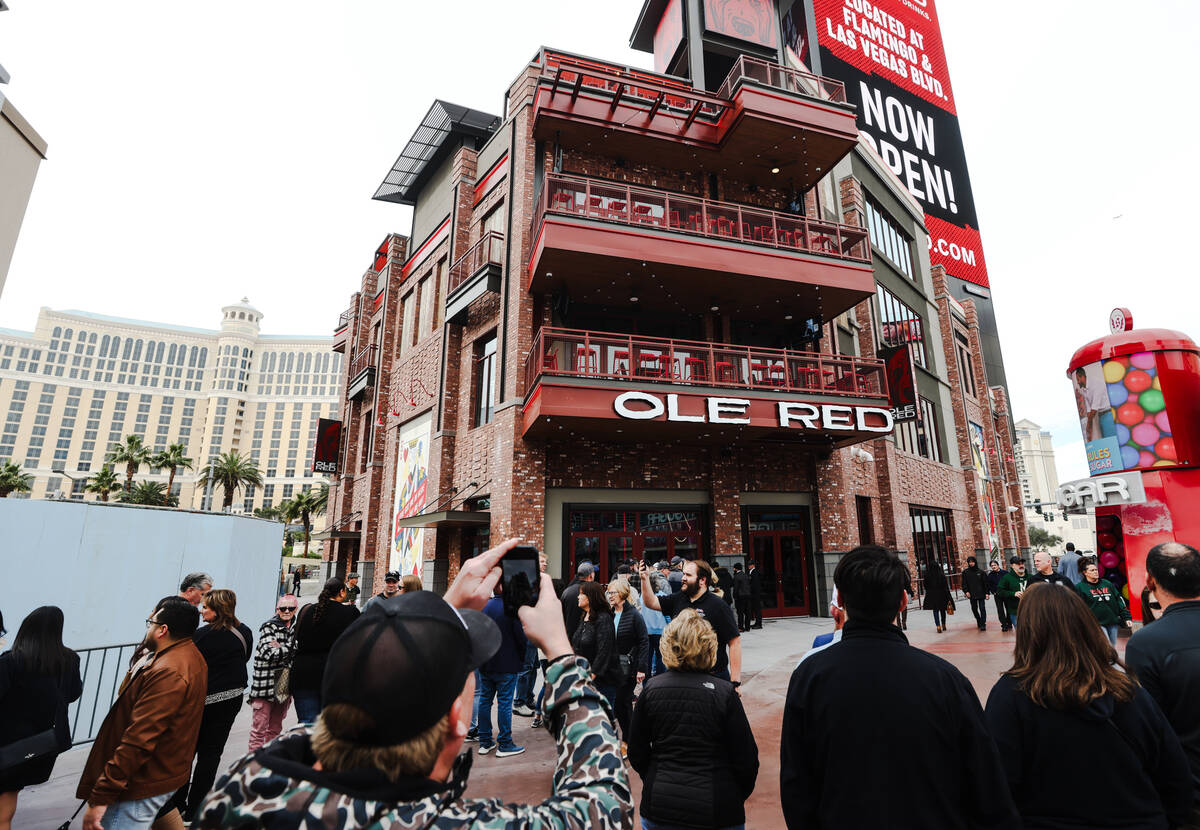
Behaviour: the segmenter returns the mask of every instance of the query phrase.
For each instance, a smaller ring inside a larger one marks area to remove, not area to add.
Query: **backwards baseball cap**
[[[336,736],[360,744],[384,746],[402,743],[428,730],[448,713],[455,699],[460,695],[468,675],[492,657],[501,645],[501,633],[492,619],[476,611],[454,609],[433,591],[418,591],[374,602],[339,637],[328,654],[322,687],[322,704],[350,704],[367,714],[374,723],[359,734]]]
[[[1009,560],[1010,564],[1015,564],[1019,563],[1024,564],[1026,560],[1022,557],[1018,555],[1012,555]]]
[[[397,582],[401,581],[401,574],[397,571],[389,571],[385,574],[384,581],[393,581]]]

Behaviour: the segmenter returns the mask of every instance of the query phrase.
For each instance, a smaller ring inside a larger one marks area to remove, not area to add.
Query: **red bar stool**
[[[662,377],[663,367],[661,361],[663,356],[658,354],[640,354],[638,361],[638,367],[637,374],[642,377]]]
[[[613,350],[613,374],[628,374],[629,368],[629,352],[626,350]]]
[[[558,366],[557,353],[552,351],[545,354],[544,353],[542,371],[558,371]]]
[[[679,371],[678,360],[668,355],[664,354],[658,357],[660,376],[665,379],[676,379],[679,375]]]
[[[698,357],[688,357],[684,359],[684,365],[686,372],[686,380],[693,381],[708,381],[708,369],[706,360]]]
[[[733,363],[726,361],[714,361],[714,377],[717,382],[736,383],[737,377]]]
[[[582,346],[578,346],[576,350],[576,357],[575,364],[576,372],[590,374],[597,374],[597,354],[595,348],[590,348]]]

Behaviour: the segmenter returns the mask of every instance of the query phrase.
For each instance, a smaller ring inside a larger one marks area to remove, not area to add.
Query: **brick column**
[[[738,464],[735,453],[724,447],[714,446],[709,450],[709,468],[713,555],[736,555],[742,553],[741,510],[739,488]]]

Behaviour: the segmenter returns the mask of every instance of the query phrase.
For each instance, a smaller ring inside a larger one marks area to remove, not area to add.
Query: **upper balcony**
[[[740,56],[716,94],[698,90],[680,79],[546,50],[542,56],[542,69],[534,102],[534,134],[537,139],[557,139],[568,147],[594,147],[605,155],[676,165],[687,159],[688,166],[729,173],[754,182],[787,181],[801,192],[810,188],[856,144],[858,135],[854,107],[847,103],[844,88],[839,82],[746,56]]]
[[[366,389],[374,387],[376,377],[378,358],[378,345],[372,344],[359,350],[350,361],[349,370],[349,380],[347,388],[347,400],[353,400],[363,393]]]
[[[553,434],[559,427],[612,437],[651,438],[669,435],[680,438],[719,439],[746,432],[757,437],[787,437],[843,445],[890,432],[892,424],[882,360],[771,348],[544,327],[537,334],[525,362],[526,398],[523,429],[526,435]]]
[[[451,266],[448,279],[446,303],[446,319],[451,322],[463,322],[469,305],[489,291],[499,293],[504,253],[504,235],[496,231],[488,231],[472,247]]]
[[[534,293],[557,291],[566,285],[573,296],[581,299],[585,290],[599,295],[588,299],[624,305],[631,289],[640,295],[642,309],[663,303],[676,308],[670,288],[684,287],[696,310],[706,310],[712,305],[746,308],[747,301],[820,309],[826,320],[874,294],[875,288],[865,228],[810,219],[798,215],[660,190],[573,176],[547,174],[541,196],[532,217],[528,285]]]
[[[350,336],[351,325],[356,316],[357,310],[357,306],[353,305],[340,314],[335,329],[333,336],[332,350],[336,352],[344,352]]]

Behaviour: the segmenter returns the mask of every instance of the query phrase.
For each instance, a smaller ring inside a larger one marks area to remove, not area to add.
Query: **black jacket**
[[[1011,676],[1002,675],[989,694],[986,710],[987,723],[1001,753],[1010,789],[1026,828],[1121,828],[1125,830],[1163,830],[1186,819],[1192,802],[1192,787],[1186,759],[1173,731],[1147,691],[1139,687],[1131,702],[1117,705],[1111,697],[1099,698],[1083,710],[1057,711],[1035,705]]]
[[[762,596],[762,579],[761,572],[756,566],[748,571],[750,597],[753,600],[761,600]]]
[[[330,601],[320,619],[315,618],[319,603],[308,604],[300,611],[295,628],[296,649],[290,676],[290,689],[295,690],[320,692],[328,653],[334,642],[341,634],[360,614],[359,608]]]
[[[1172,603],[1152,625],[1139,629],[1129,641],[1126,650],[1126,660],[1128,667],[1157,702],[1179,738],[1189,760],[1197,808],[1200,808],[1200,694],[1200,600]]]
[[[215,629],[210,625],[201,626],[193,633],[193,641],[204,658],[208,668],[207,695],[237,689],[245,689],[248,684],[247,664],[253,653],[253,634],[245,624],[239,623],[237,627],[242,639],[230,629]]]
[[[1069,589],[1074,589],[1074,583],[1061,574],[1056,571],[1052,571],[1049,575],[1044,575],[1036,571],[1029,575],[1029,585],[1041,582],[1056,584]]]
[[[781,806],[788,828],[887,828],[891,830],[1020,829],[1020,820],[1009,793],[994,788],[1003,773],[1000,756],[985,726],[983,712],[970,682],[949,662],[911,646],[897,627],[851,620],[846,623],[841,641],[805,659],[793,672],[786,699],[781,736]]]
[[[989,569],[986,573],[987,582],[989,593],[995,596],[1000,582],[1006,572],[1004,569],[993,571]]]
[[[736,599],[747,598],[750,596],[750,579],[744,571],[735,571],[733,575],[733,594]]]
[[[945,611],[952,599],[945,575],[936,563],[927,570],[925,585],[925,594],[922,606],[923,610],[938,610]]]
[[[631,655],[632,673],[642,672],[649,675],[649,652],[647,628],[638,608],[627,603],[615,630],[615,645],[618,655]]]
[[[962,589],[970,599],[978,600],[983,599],[991,592],[987,574],[977,566],[965,568],[962,572],[961,581]]]
[[[597,684],[611,686],[619,684],[621,677],[620,667],[616,649],[616,639],[612,616],[606,614],[598,614],[595,622],[581,619],[571,640],[575,654],[584,658],[590,663],[592,673]]]
[[[578,599],[581,582],[577,579],[572,581],[564,588],[560,597],[564,622],[568,638],[572,638],[581,618],[581,611],[578,605]]]
[[[0,655],[0,747],[54,728],[60,752],[71,748],[71,722],[68,716],[68,704],[80,698],[82,691],[79,656],[72,651],[60,678],[31,672],[10,651]],[[23,787],[43,783],[50,778],[57,755],[53,753],[0,771],[0,792],[15,792]]]
[[[731,683],[707,674],[671,670],[646,682],[634,710],[628,738],[628,759],[643,780],[640,814],[654,821],[695,828],[721,828],[745,823],[744,801],[753,793],[759,765],[758,750],[740,699]]]

